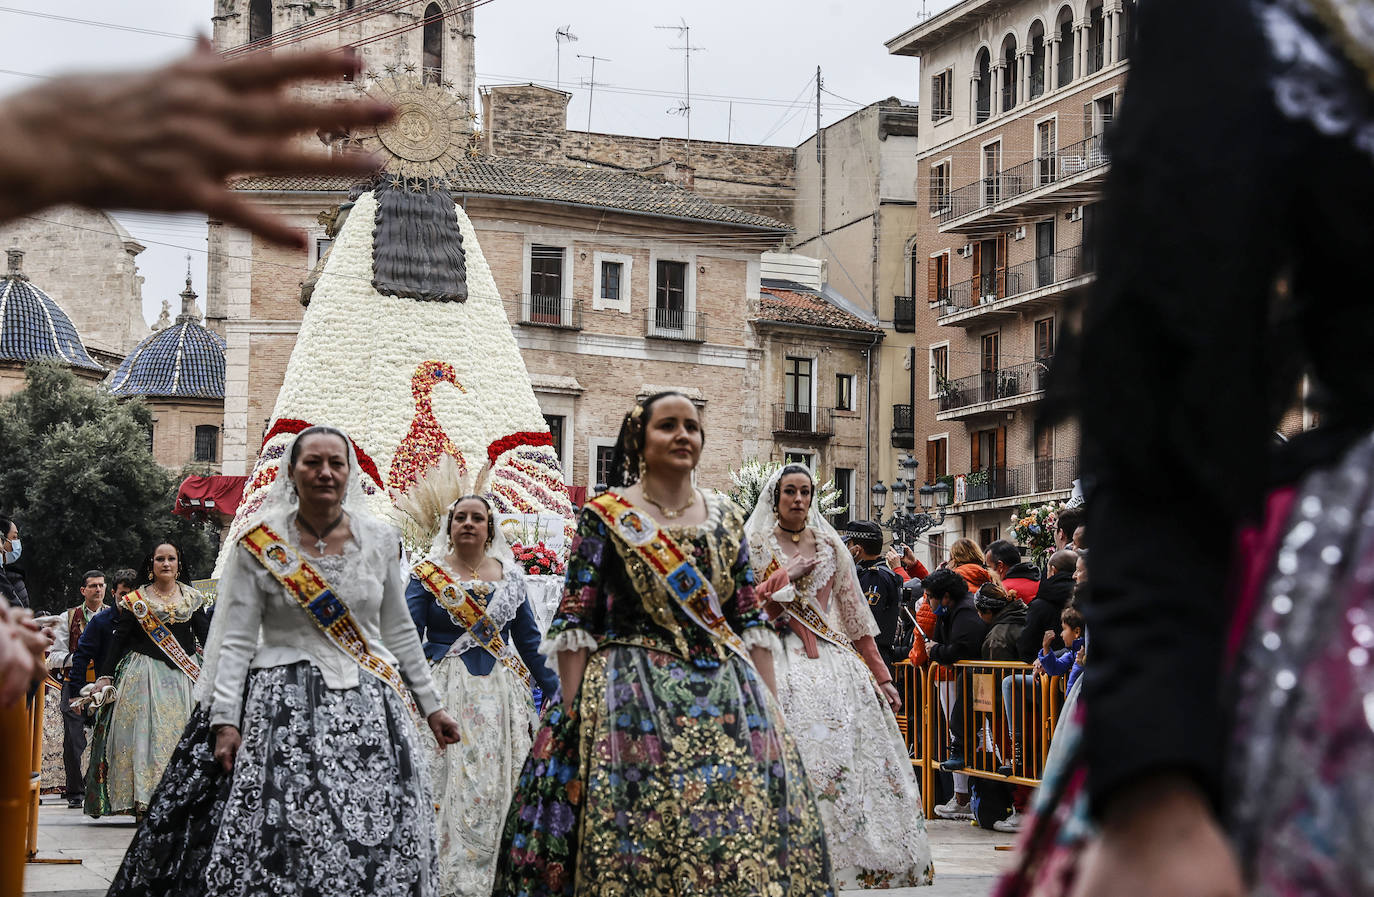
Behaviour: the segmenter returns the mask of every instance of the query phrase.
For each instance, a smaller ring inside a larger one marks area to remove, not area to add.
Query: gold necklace
[[[658,501],[654,499],[642,485],[642,492],[645,500],[655,506],[663,515],[666,519],[671,520],[678,518],[695,504],[696,500],[696,492],[694,488],[691,495],[686,503],[679,508],[675,509],[670,509],[666,507]]]
[[[475,567],[467,563],[467,561],[459,556],[455,553],[454,557],[462,567],[466,567],[470,575],[470,581],[481,581],[480,570],[483,561],[479,560],[478,565]]]
[[[791,541],[795,544],[800,543],[802,535],[806,532],[806,528],[805,524],[800,530],[791,530],[783,526],[779,519],[776,525],[782,531],[789,534]]]

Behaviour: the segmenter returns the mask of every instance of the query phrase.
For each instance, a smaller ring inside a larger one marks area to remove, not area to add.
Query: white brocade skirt
[[[893,713],[877,696],[865,662],[854,653],[818,640],[818,658],[808,658],[800,638],[785,634],[781,659],[776,672],[778,695],[789,730],[795,740],[819,805],[839,888],[898,888],[931,884],[934,872],[917,781]]]
[[[120,669],[115,684],[119,696],[112,709],[104,742],[106,768],[104,785],[109,806],[102,807],[102,815],[129,814],[146,810],[194,707],[193,681],[183,672],[145,654],[132,653]]]
[[[499,662],[487,676],[470,675],[460,656],[448,654],[432,670],[441,701],[458,722],[461,740],[440,753],[427,726],[420,729],[431,750],[430,776],[438,809],[438,845],[441,897],[486,897],[492,892],[497,854],[508,809],[515,785],[531,747],[533,728],[537,723],[532,695],[522,682]]]

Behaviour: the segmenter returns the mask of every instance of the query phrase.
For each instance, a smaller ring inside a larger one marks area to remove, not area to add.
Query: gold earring
[[[647,470],[647,465],[642,455],[638,460],[638,479],[643,481]]]

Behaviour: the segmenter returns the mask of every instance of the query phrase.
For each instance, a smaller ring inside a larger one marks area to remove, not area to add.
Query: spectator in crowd
[[[1085,625],[1083,616],[1071,603],[1062,610],[1060,621],[1060,631],[1057,638],[1054,630],[1048,630],[1043,633],[1041,649],[1033,666],[1036,675],[1041,673],[1051,676],[1064,676],[1069,674],[1072,670],[1079,652],[1085,646]],[[1062,649],[1052,648],[1055,643],[1065,645]]]
[[[1080,524],[1073,532],[1072,541],[1072,546],[1075,551],[1081,552],[1086,550],[1085,537],[1086,527]]]
[[[922,583],[927,599],[934,608],[937,618],[933,640],[928,646],[928,653],[931,660],[945,668],[951,668],[959,661],[980,659],[987,626],[979,616],[966,580],[954,570],[936,570]],[[964,767],[963,754],[966,737],[959,697],[959,679],[956,675],[954,680],[939,681],[938,690],[950,733],[950,749],[948,758],[941,767],[954,773],[954,794],[949,802],[935,808],[936,815],[948,819],[972,819],[968,777],[958,771]]]
[[[889,567],[900,575],[904,573],[904,579],[909,580],[913,579],[922,580],[929,575],[928,569],[916,556],[910,545],[899,545],[894,543],[887,553],[886,557]]]
[[[106,580],[102,571],[90,570],[85,573],[80,591],[82,603],[63,612],[55,628],[54,643],[48,655],[48,667],[62,684],[60,705],[64,724],[63,756],[65,776],[64,796],[70,809],[81,808],[84,797],[84,773],[81,767],[81,758],[86,746],[86,727],[89,723],[85,709],[74,709],[70,704],[80,697],[80,690],[89,682],[94,682],[93,671],[84,668],[79,679],[72,673],[73,660],[82,633],[92,619],[105,609]]]
[[[1023,562],[1019,547],[1006,540],[996,540],[988,546],[985,555],[989,568],[1009,594],[1014,593],[1017,598],[1028,604],[1035,598],[1039,588],[1041,576],[1040,571],[1034,564]]]
[[[1033,663],[1041,648],[1041,637],[1048,630],[1052,632],[1059,628],[1060,615],[1072,596],[1074,570],[1077,563],[1077,554],[1070,549],[1061,549],[1052,555],[1049,564],[1049,577],[1040,585],[1036,601],[1029,606],[1026,626],[1018,643],[1021,662]],[[1053,641],[1054,650],[1062,650],[1064,646],[1056,634]]]
[[[938,618],[930,601],[923,591],[922,584],[923,580],[911,579],[905,583],[904,588],[918,592],[921,597],[917,600],[914,612],[917,630],[911,650],[908,655],[908,659],[914,666],[925,667],[929,662],[927,643],[933,639],[935,626]],[[952,678],[952,675],[941,676],[938,674],[950,672],[941,668],[936,668],[937,678]]]
[[[123,568],[115,572],[113,601],[88,622],[72,656],[71,675],[78,680],[92,678],[95,670],[102,666],[111,644],[112,635],[118,619],[118,601],[126,595],[140,586],[137,572],[130,568]]]
[[[991,580],[992,574],[987,568],[984,554],[973,540],[966,538],[960,538],[951,545],[948,566],[965,579],[971,591],[978,589],[982,584]]]
[[[1081,506],[1063,510],[1057,517],[1054,538],[1056,551],[1073,547],[1074,537],[1075,532],[1085,524],[1085,512]]]
[[[994,661],[1017,661],[1019,657],[1017,642],[1026,623],[1027,609],[1024,603],[1013,597],[999,584],[990,581],[979,588],[973,601],[979,616],[988,628],[982,644],[982,659]]]
[[[0,590],[10,606],[19,607],[30,607],[30,602],[22,572],[14,566],[21,557],[22,546],[17,525],[11,518],[0,516],[0,533],[4,534],[0,542]]]
[[[902,598],[903,577],[894,572],[882,556],[883,533],[875,523],[860,520],[849,523],[841,534],[855,561],[857,577],[874,619],[880,631],[875,640],[880,656],[895,680],[893,665],[906,657],[912,646],[911,640],[912,622],[903,615]]]
[[[52,629],[43,629],[36,623],[30,610],[0,603],[0,707],[8,706],[24,697],[31,685],[45,675],[45,656],[53,636]]]

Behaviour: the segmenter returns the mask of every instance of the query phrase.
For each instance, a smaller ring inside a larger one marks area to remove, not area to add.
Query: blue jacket
[[[433,664],[441,660],[466,629],[451,618],[419,580],[412,577],[406,592],[407,606],[419,632],[427,659]],[[558,696],[559,680],[538,651],[541,635],[527,599],[521,606],[514,618],[502,628],[503,639],[513,644],[544,696]],[[461,658],[471,676],[489,675],[497,661],[486,650],[476,647],[463,653]]]
[[[110,648],[118,612],[117,608],[112,605],[102,610],[88,621],[78,641],[77,648],[72,657],[70,681],[84,684],[86,680],[86,670],[88,665],[94,662],[98,670],[101,666],[105,655]]]
[[[1060,676],[1070,673],[1073,667],[1077,651],[1084,645],[1084,637],[1076,638],[1071,646],[1059,652],[1041,650],[1038,656],[1041,666],[1048,675],[1055,676]]]

